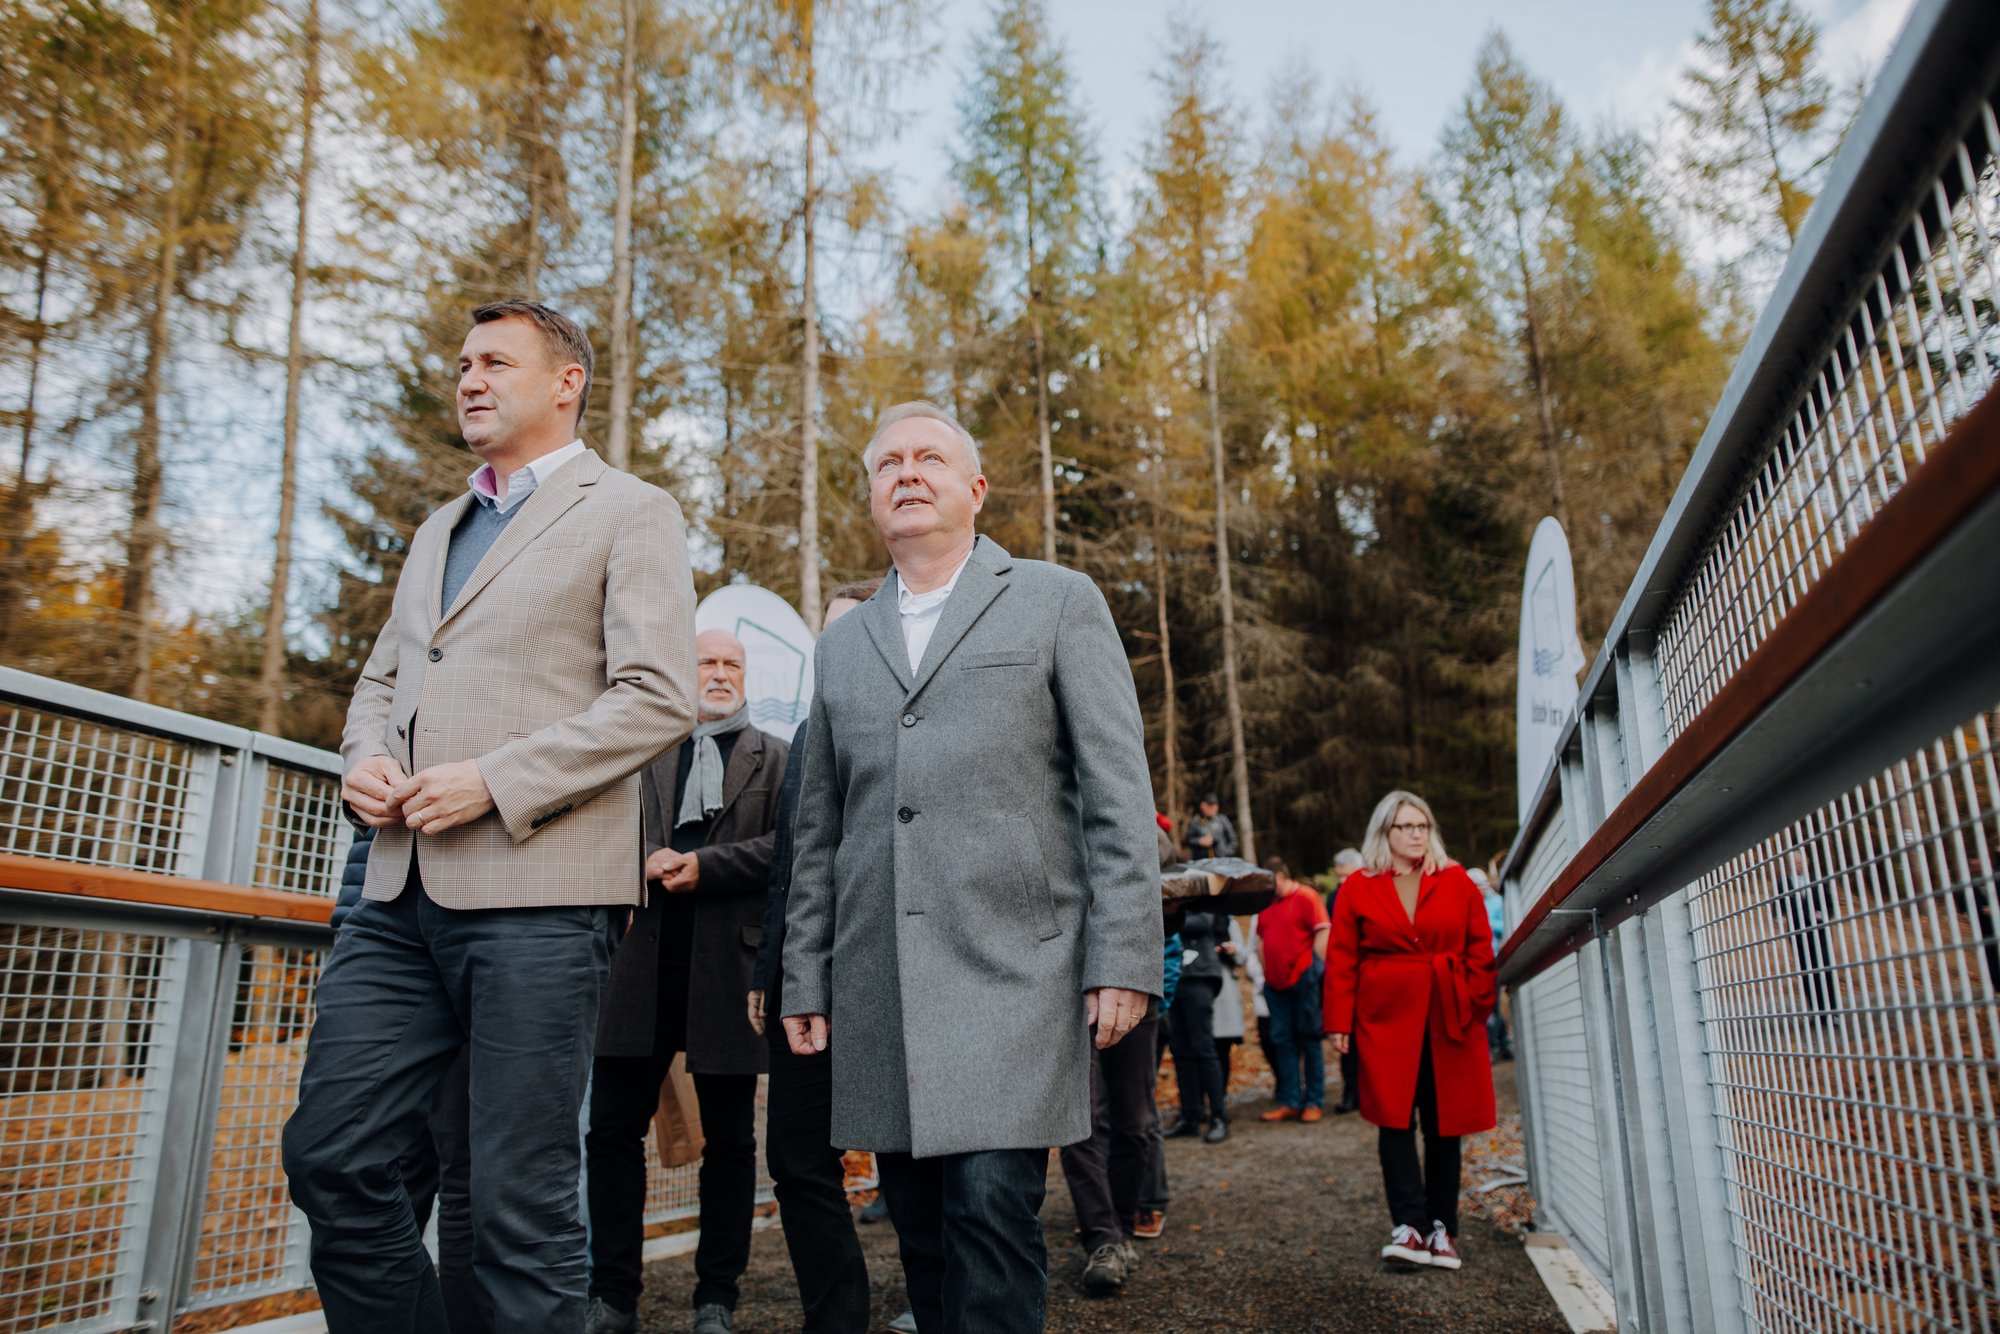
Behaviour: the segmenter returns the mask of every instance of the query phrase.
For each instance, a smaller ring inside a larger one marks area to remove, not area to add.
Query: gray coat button
[[[430,661],[435,662],[440,661],[443,656],[442,649],[434,647],[429,650],[428,656]]]
[[[902,724],[906,727],[913,727],[917,719],[913,713],[907,713],[902,716]]]
[[[897,813],[898,820],[904,823],[909,823],[915,818],[916,812],[906,806],[900,808]]]

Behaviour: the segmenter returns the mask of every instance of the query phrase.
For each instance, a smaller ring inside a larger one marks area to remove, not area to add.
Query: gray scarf
[[[715,737],[741,731],[751,726],[747,703],[723,719],[699,723],[694,731],[695,753],[674,825],[676,829],[710,819],[723,808],[724,765]]]

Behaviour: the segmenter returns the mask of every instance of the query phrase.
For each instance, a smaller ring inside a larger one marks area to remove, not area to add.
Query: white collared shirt
[[[531,461],[508,477],[506,497],[498,497],[494,471],[490,464],[484,464],[467,478],[469,487],[479,502],[492,507],[505,515],[523,502],[559,468],[585,451],[585,443],[580,439]]]
[[[928,592],[919,594],[911,594],[897,573],[897,593],[899,613],[912,673],[916,672],[941,617],[943,608],[970,558],[970,550],[960,563],[943,586]]]

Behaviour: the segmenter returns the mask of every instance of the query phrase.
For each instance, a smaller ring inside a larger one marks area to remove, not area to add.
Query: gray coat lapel
[[[910,698],[920,693],[945,659],[1007,585],[1004,575],[1011,567],[1011,556],[989,538],[978,538],[958,583],[946,603],[938,625],[927,646],[908,693]]]
[[[548,484],[539,486],[522,505],[521,512],[504,528],[465,583],[452,606],[437,622],[440,627],[455,615],[461,613],[493,578],[571,507],[583,498],[585,488],[594,484],[607,468],[591,450],[562,467]],[[442,559],[439,584],[441,591]]]
[[[901,627],[896,578],[892,572],[884,581],[877,593],[858,612],[878,650],[907,692],[911,676],[908,664],[908,651]]]

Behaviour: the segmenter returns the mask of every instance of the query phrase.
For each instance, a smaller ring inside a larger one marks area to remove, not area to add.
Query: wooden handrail
[[[0,887],[256,918],[327,924],[335,904],[330,897],[228,884],[121,868],[100,867],[10,853],[0,853]]]
[[[1632,788],[1527,913],[1503,945],[1498,962],[1504,968],[1543,922],[1709,766],[1820,657],[2000,488],[2000,394],[1989,394],[1954,426],[1907,482],[1853,538],[1826,571]],[[1525,981],[1572,952],[1576,943],[1550,946],[1509,983]]]

